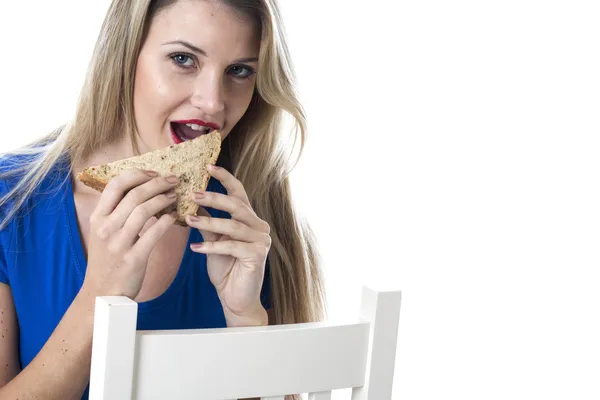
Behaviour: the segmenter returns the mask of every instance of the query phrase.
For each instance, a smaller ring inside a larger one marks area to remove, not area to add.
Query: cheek
[[[157,120],[162,119],[167,115],[170,105],[176,100],[174,96],[177,91],[169,81],[169,75],[161,70],[159,63],[140,58],[136,72],[136,79],[134,93],[134,102],[136,114],[136,119],[142,124]]]
[[[232,99],[231,116],[235,119],[235,123],[237,123],[247,110],[252,99],[254,91],[254,84],[250,84],[242,86],[233,88],[232,93]]]

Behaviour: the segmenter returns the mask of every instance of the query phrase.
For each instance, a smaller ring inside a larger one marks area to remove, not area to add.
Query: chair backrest
[[[221,400],[257,397],[273,400],[283,400],[286,394],[309,394],[309,400],[330,400],[332,390],[352,388],[352,400],[379,400],[391,398],[398,330],[401,293],[397,291],[377,291],[364,287],[359,319],[345,323],[310,323],[257,327],[211,329],[142,331],[136,330],[137,303],[125,297],[98,297],[96,301],[90,382],[90,400],[137,400],[190,399]]]

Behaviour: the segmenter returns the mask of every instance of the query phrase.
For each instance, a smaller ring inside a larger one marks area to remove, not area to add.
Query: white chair
[[[352,388],[352,400],[383,400],[391,398],[398,332],[401,291],[377,291],[364,287],[363,291],[359,319],[345,323],[310,323],[257,327],[187,330],[136,331],[137,303],[125,297],[98,297],[96,301],[90,381],[90,400],[188,400],[215,400],[259,397],[271,400],[283,400],[286,394],[307,394],[310,400],[330,400],[332,390]]]

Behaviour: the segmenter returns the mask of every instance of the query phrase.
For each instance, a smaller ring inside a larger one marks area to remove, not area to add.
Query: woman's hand
[[[102,193],[99,201],[90,218],[90,231],[88,264],[82,289],[94,296],[105,295],[122,295],[134,299],[140,291],[146,272],[149,257],[156,244],[174,223],[175,219],[173,215],[166,214],[151,225],[147,222],[157,213],[176,201],[174,188],[178,182],[177,177],[160,177],[154,172],[126,171],[110,181]],[[139,236],[145,226],[146,230],[142,237]]]
[[[270,226],[258,217],[252,208],[243,185],[230,173],[221,167],[209,166],[208,170],[212,177],[220,181],[227,191],[227,195],[211,192],[197,192],[192,195],[193,201],[200,206],[197,217],[188,215],[186,223],[200,231],[204,239],[204,243],[195,243],[191,245],[192,251],[206,254],[208,272],[211,282],[215,287],[223,307],[228,326],[268,325],[267,314],[259,299],[264,277],[266,260],[271,245]],[[208,207],[225,211],[231,215],[231,219],[213,218],[201,207]]]

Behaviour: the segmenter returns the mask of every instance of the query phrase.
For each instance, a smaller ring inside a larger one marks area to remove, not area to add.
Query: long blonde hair
[[[274,318],[272,324],[311,322],[322,320],[326,315],[323,277],[320,269],[317,247],[310,228],[300,216],[292,199],[289,179],[295,146],[300,143],[296,161],[302,152],[306,135],[306,119],[296,91],[294,74],[287,46],[279,7],[275,0],[224,0],[224,3],[252,18],[259,26],[261,37],[256,90],[248,110],[224,142],[221,161],[243,183],[257,215],[271,225],[272,246],[269,256],[271,289]],[[136,129],[133,114],[133,92],[136,62],[153,16],[178,0],[113,0],[103,23],[72,121],[66,125],[30,144],[4,155],[28,155],[22,165],[12,165],[9,170],[0,172],[0,179],[19,174],[17,182],[0,201],[0,209],[10,202],[13,206],[0,223],[0,230],[4,227],[58,161],[66,155],[70,160],[70,170],[95,150],[108,143],[124,132],[130,135],[133,145],[137,150]],[[293,122],[289,130],[284,130],[286,117]]]

